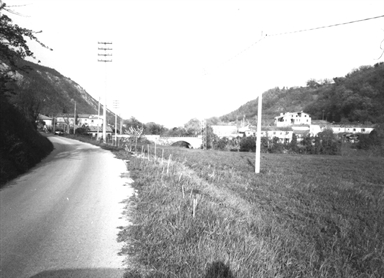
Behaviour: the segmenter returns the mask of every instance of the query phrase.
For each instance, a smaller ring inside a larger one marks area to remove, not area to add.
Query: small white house
[[[103,117],[102,115],[98,116],[99,115],[85,114],[78,114],[78,125],[83,126],[81,125],[90,126],[101,126],[103,123]]]
[[[45,121],[44,122],[47,127],[52,127],[52,118],[48,117],[44,115],[39,114],[38,116],[39,120]]]

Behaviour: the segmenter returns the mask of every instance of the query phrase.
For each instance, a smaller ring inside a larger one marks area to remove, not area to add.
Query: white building
[[[275,126],[282,127],[294,125],[311,125],[311,117],[307,114],[302,111],[300,112],[294,112],[280,113],[280,116],[278,116],[274,118],[274,122]]]
[[[77,117],[77,126],[99,126],[97,125],[102,126],[103,122],[103,116],[94,115],[90,114],[78,114]],[[56,116],[56,122],[59,124],[68,124],[73,127],[74,119],[74,115],[72,114],[62,114]]]
[[[78,125],[81,126],[83,125],[88,126],[101,126],[103,123],[103,117],[102,115],[98,116],[99,115],[85,114],[79,114],[78,117]]]
[[[268,127],[262,127],[261,134],[262,137],[266,137],[271,140],[273,140],[274,137],[278,138],[280,143],[287,143],[291,142],[294,131],[292,130],[284,130],[274,127],[276,128]]]
[[[370,132],[374,129],[373,127],[355,126],[350,126],[334,125],[330,127],[332,129],[334,134],[342,133],[361,134],[370,134]]]
[[[242,136],[242,134],[240,134],[239,135],[237,126],[230,125],[226,126],[218,125],[212,125],[211,128],[212,126],[213,133],[219,137],[220,138],[226,137],[229,138],[233,137]]]

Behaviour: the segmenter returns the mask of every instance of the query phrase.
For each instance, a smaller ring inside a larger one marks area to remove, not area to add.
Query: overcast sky
[[[336,24],[384,15],[384,0],[312,1],[182,1],[75,0],[7,0],[7,6],[27,4],[13,9],[23,16],[11,16],[14,21],[24,27],[44,32],[38,35],[39,39],[55,51],[51,52],[33,44],[32,48],[42,65],[53,68],[76,82],[95,98],[103,97],[106,91],[108,107],[112,109],[112,100],[120,100],[120,113],[125,118],[134,117],[143,122],[153,121],[168,127],[181,126],[192,118],[200,119],[223,115],[232,111],[270,88],[280,87],[304,86],[310,78],[321,79],[343,76],[355,68],[384,61],[384,55],[378,60],[384,48],[384,18],[312,31],[276,36],[274,34]],[[99,41],[113,42],[112,63],[97,63]]]

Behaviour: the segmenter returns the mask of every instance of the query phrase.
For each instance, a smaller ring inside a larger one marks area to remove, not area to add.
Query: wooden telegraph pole
[[[99,138],[99,128],[100,112],[100,97],[99,95],[98,104],[98,111],[97,126],[97,133],[96,140],[100,139]]]
[[[118,100],[114,100],[113,103],[113,107],[115,111],[114,110],[115,116],[115,124],[114,128],[115,132],[115,143],[116,147],[118,145],[117,142],[117,112],[116,112],[119,108],[119,102]]]
[[[112,62],[112,59],[107,59],[108,56],[112,56],[112,54],[111,54],[106,51],[110,51],[113,49],[106,46],[111,45],[112,45],[112,42],[98,42],[99,45],[103,45],[105,47],[100,47],[97,49],[103,51],[102,53],[98,53],[98,56],[102,56],[105,58],[99,59],[98,58],[98,62],[102,62],[105,63]],[[106,118],[107,106],[107,85],[105,80],[104,104],[103,107],[103,142],[106,142],[106,130],[107,122]],[[106,76],[105,79],[107,76],[107,72],[105,72]]]

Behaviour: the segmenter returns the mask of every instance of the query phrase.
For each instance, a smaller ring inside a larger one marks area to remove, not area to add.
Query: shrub
[[[256,148],[256,138],[252,136],[248,137],[245,137],[241,139],[240,144],[240,151],[247,152],[255,152]]]
[[[84,127],[79,127],[81,128],[76,128],[75,134],[77,135],[81,135],[83,136],[87,135],[88,129]]]
[[[27,121],[23,115],[12,105],[8,103],[6,99],[0,97],[0,104],[1,108],[0,113],[0,172],[0,184],[5,183],[16,176],[25,172],[39,162],[54,149],[51,142],[37,131],[31,122]]]

